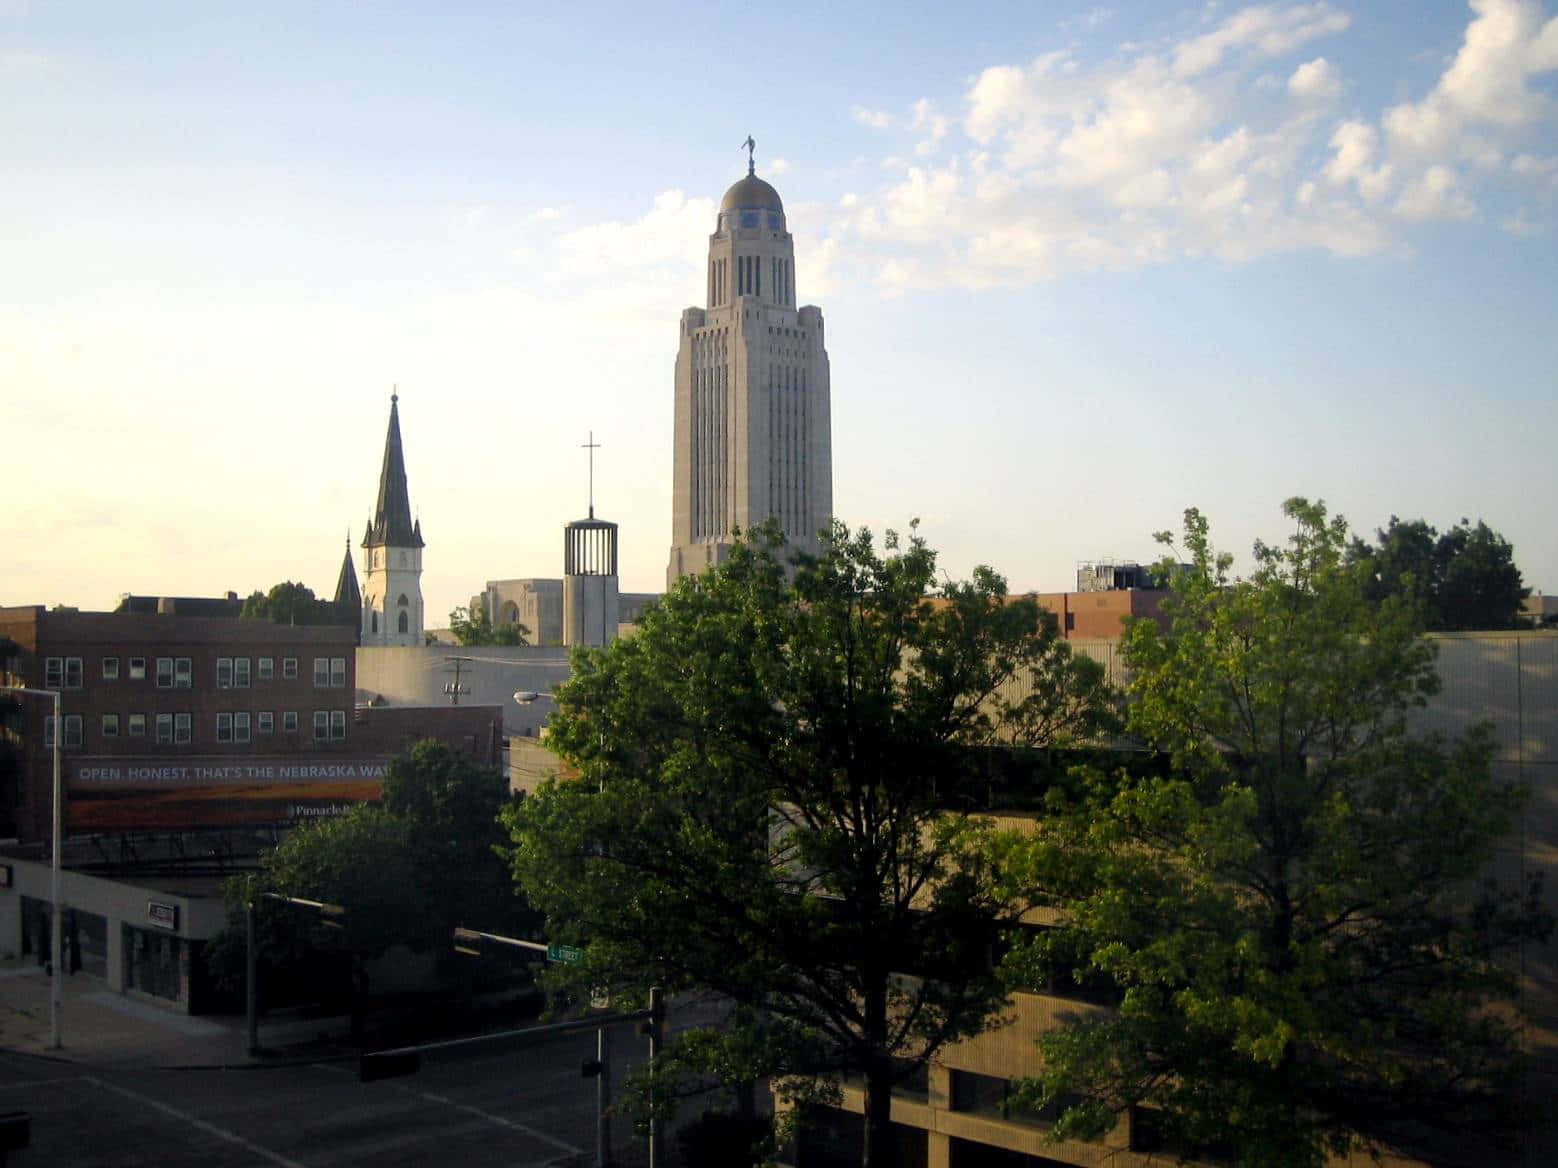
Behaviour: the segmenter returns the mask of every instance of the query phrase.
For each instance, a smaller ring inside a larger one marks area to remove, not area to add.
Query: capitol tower
[[[709,244],[706,306],[683,310],[675,375],[673,529],[666,586],[726,559],[734,530],[747,531],[769,517],[777,518],[792,546],[814,552],[817,534],[832,515],[831,440],[829,368],[820,307],[796,307],[793,242],[778,191],[759,177],[749,157],[748,174],[725,192]]]

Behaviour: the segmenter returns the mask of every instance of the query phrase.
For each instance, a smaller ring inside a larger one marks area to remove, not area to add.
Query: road
[[[358,1082],[355,1060],[213,1070],[101,1068],[0,1051],[0,1111],[23,1110],[32,1114],[31,1147],[12,1155],[7,1168],[48,1165],[52,1168],[261,1168],[320,1168],[371,1163],[376,1168],[430,1164],[567,1168],[595,1163],[595,1081],[581,1077],[580,1065],[594,1054],[595,1036],[587,1034],[558,1037],[518,1050],[429,1059],[415,1076],[366,1084]],[[648,1155],[624,1120],[613,1123],[618,1165],[643,1164]],[[614,1041],[613,1075],[619,1083],[629,1062],[643,1059],[643,1042],[622,1031]]]

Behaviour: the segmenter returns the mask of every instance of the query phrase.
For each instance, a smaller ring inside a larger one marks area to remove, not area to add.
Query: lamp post
[[[63,963],[62,958],[61,855],[62,821],[61,742],[64,730],[61,714],[61,696],[59,691],[15,686],[0,686],[0,691],[29,696],[52,698],[52,716],[54,731],[52,745],[52,801],[51,890],[51,930],[50,1049],[61,1049]]]

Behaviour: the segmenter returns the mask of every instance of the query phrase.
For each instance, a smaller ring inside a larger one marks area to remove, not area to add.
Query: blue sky
[[[390,390],[399,385],[411,495],[427,538],[423,594],[438,617],[495,578],[561,574],[561,526],[586,510],[585,438],[597,436],[596,510],[621,524],[623,588],[659,590],[670,538],[672,372],[679,311],[702,297],[702,261],[720,193],[744,171],[743,138],[756,136],[758,171],[781,190],[796,237],[799,299],[823,307],[832,362],[835,509],[847,523],[902,528],[915,516],[951,576],[990,562],[1018,589],[1063,590],[1080,559],[1153,557],[1151,535],[1199,505],[1227,550],[1282,537],[1281,500],[1319,496],[1366,534],[1395,514],[1445,525],[1482,517],[1512,541],[1528,585],[1558,590],[1553,443],[1558,430],[1558,13],[1544,0],[1421,0],[1236,4],[684,5],[0,3],[0,370],[8,491],[0,513],[0,602],[110,607],[119,593],[243,593],[287,577],[331,589],[347,532],[358,538],[373,501]]]

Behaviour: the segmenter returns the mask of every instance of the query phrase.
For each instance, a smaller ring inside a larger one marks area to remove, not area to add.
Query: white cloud
[[[1553,112],[1551,99],[1529,87],[1530,78],[1558,67],[1558,18],[1542,23],[1542,10],[1536,0],[1469,0],[1476,17],[1468,25],[1459,51],[1432,91],[1420,102],[1403,102],[1387,110],[1382,121],[1395,149],[1427,156],[1443,156],[1453,152],[1467,126],[1513,127],[1527,125]]]
[[[1287,83],[1288,92],[1299,98],[1321,100],[1336,97],[1342,92],[1343,84],[1339,71],[1322,56],[1299,66],[1290,76]]]
[[[610,221],[584,226],[561,235],[556,240],[559,268],[567,274],[591,274],[672,264],[690,265],[695,271],[701,267],[707,236],[715,221],[715,203],[709,198],[688,199],[682,190],[669,190],[657,196],[650,211],[632,223]]]
[[[1226,55],[1244,50],[1268,57],[1281,56],[1315,39],[1341,32],[1351,25],[1351,16],[1323,2],[1291,5],[1263,5],[1245,8],[1229,17],[1213,31],[1179,45],[1173,59],[1174,72],[1180,77],[1194,77],[1218,65]]]
[[[555,221],[561,218],[563,213],[559,208],[547,206],[539,208],[531,212],[526,218],[527,223],[537,224]]]
[[[890,128],[893,124],[892,115],[884,111],[874,110],[857,104],[851,111],[852,118],[859,124],[875,130],[884,130]]]
[[[779,176],[788,172],[791,168],[790,163],[784,158],[776,157],[768,162],[765,167],[766,171],[775,176]]]
[[[1329,141],[1335,153],[1324,169],[1325,177],[1335,186],[1355,185],[1360,195],[1369,203],[1376,203],[1388,193],[1394,178],[1394,169],[1387,163],[1376,164],[1379,147],[1379,134],[1371,124],[1359,121],[1348,121],[1339,126]]]
[[[1464,220],[1472,218],[1476,212],[1475,205],[1459,190],[1457,176],[1449,166],[1433,165],[1406,186],[1394,207],[1395,212],[1403,218],[1414,221],[1441,220]]]

